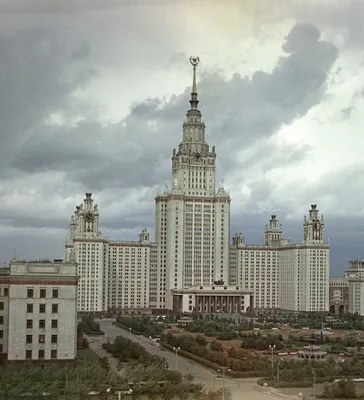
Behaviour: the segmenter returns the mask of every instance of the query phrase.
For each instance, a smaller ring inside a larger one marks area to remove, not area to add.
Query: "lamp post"
[[[173,347],[173,349],[175,352],[176,357],[175,361],[176,365],[176,370],[178,373],[178,352],[180,351],[180,347]]]
[[[222,367],[221,369],[223,373],[223,389],[222,400],[225,400],[225,372],[226,370],[230,371],[231,370],[227,367]],[[217,371],[220,372],[220,369]]]
[[[133,328],[129,327],[130,337],[132,336],[132,329]]]
[[[312,370],[313,378],[313,396],[315,399],[316,395],[316,383],[315,370]]]
[[[272,379],[274,376],[274,349],[277,347],[274,345],[269,345],[269,347],[271,350],[271,361],[272,375]]]

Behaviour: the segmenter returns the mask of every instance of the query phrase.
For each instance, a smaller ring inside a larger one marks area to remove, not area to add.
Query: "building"
[[[196,82],[196,68],[199,58],[190,58],[193,68],[193,79],[190,106],[183,124],[183,135],[177,150],[173,149],[172,158],[172,190],[167,188],[156,196],[156,228],[155,239],[159,243],[158,252],[158,275],[159,281],[156,308],[173,309],[173,303],[171,289],[182,291],[191,287],[210,286],[214,281],[221,280],[228,285],[228,275],[230,224],[230,198],[221,181],[217,191],[215,185],[215,168],[216,156],[215,147],[210,148],[205,137],[205,126],[198,105]]]
[[[364,315],[364,260],[350,260],[348,268],[345,270],[344,277],[346,278],[348,286],[348,309],[349,313],[357,313],[362,316]]]
[[[329,310],[331,314],[338,314],[347,313],[349,309],[349,305],[348,300],[349,296],[348,281],[346,278],[329,278]]]
[[[280,283],[279,287],[280,307],[283,309],[298,311],[329,311],[329,282],[330,260],[330,247],[328,243],[324,241],[324,219],[322,215],[320,216],[316,205],[311,205],[308,217],[304,216],[303,227],[303,244],[284,244],[280,251]]]
[[[14,259],[8,268],[3,268],[0,273],[0,286],[2,291],[0,303],[2,308],[0,316],[3,353],[9,364],[35,363],[42,365],[65,363],[75,361],[77,349],[77,265],[73,263],[65,263],[60,260],[50,261],[21,261]]]
[[[138,241],[113,241],[105,237],[99,230],[99,219],[98,206],[94,205],[91,193],[87,193],[83,202],[72,215],[66,246],[66,261],[77,261],[79,268],[78,311],[100,313],[110,310],[116,312],[129,313],[146,308],[190,312],[194,310],[221,310],[234,308],[242,312],[256,308],[272,309],[283,308],[294,311],[329,311],[329,291],[329,245],[324,242],[324,219],[318,215],[317,207],[313,204],[303,224],[303,243],[291,244],[289,240],[283,239],[283,230],[274,214],[264,232],[264,245],[246,245],[242,234],[235,234],[230,246],[230,197],[221,180],[216,188],[216,150],[207,143],[205,135],[205,125],[199,107],[196,80],[196,68],[200,60],[191,56],[190,61],[193,67],[193,76],[190,103],[182,129],[182,137],[178,147],[172,151],[171,188],[166,184],[155,197],[155,242],[150,242],[149,233],[143,230]],[[236,307],[236,298],[241,298]],[[212,297],[205,302],[207,296]]]
[[[6,360],[8,351],[8,331],[9,309],[9,282],[8,275],[9,267],[1,267],[0,270],[0,365]]]
[[[185,289],[170,289],[173,297],[173,311],[177,313],[179,312],[190,313],[194,311],[201,313],[245,313],[253,310],[254,302],[254,294],[253,290],[248,290],[237,287],[218,285],[212,285],[208,286],[192,287]]]
[[[149,308],[149,290],[152,271],[150,266],[157,263],[157,250],[156,245],[150,242],[149,234],[145,229],[140,233],[138,241],[111,241],[99,229],[99,217],[98,206],[94,204],[91,193],[87,193],[82,205],[77,206],[71,218],[69,233],[66,240],[66,261],[71,262],[77,262],[79,278],[77,306],[79,312],[88,312],[101,313],[108,310],[117,310],[130,311],[143,308]]]
[[[264,233],[265,240],[263,245],[247,245],[242,234],[236,234],[230,247],[230,283],[254,291],[254,309],[272,309],[277,308],[294,311],[328,311],[329,307],[328,289],[329,285],[329,244],[324,242],[324,222],[323,217],[319,218],[317,206],[312,204],[308,218],[304,216],[303,229],[303,244],[293,244],[288,240],[283,238],[282,226],[278,224],[277,215],[272,215]]]

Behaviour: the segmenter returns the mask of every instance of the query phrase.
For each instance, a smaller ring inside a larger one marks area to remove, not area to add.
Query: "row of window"
[[[26,350],[26,356],[25,358],[29,360],[32,359],[33,359],[33,351],[31,350]],[[42,350],[38,350],[38,359],[44,359],[45,357],[45,352],[42,348]],[[51,350],[51,359],[57,359],[57,350]]]
[[[27,304],[26,309],[27,313],[33,313],[34,309],[34,304]],[[58,313],[58,304],[52,304],[51,306],[51,310],[52,314],[54,314]],[[46,313],[46,304],[39,304],[39,313]]]
[[[26,322],[26,328],[29,329],[33,329],[34,324],[32,319],[27,319]],[[42,319],[40,319],[38,325],[39,329],[45,329],[46,325],[46,320]],[[52,319],[51,322],[51,328],[53,329],[57,329],[58,327],[58,320],[56,319]]]
[[[46,298],[47,296],[47,289],[43,288],[42,287],[39,291],[39,298]],[[27,291],[27,298],[34,298],[35,296],[34,297],[35,290],[32,288],[28,288]],[[52,289],[52,298],[58,298],[59,296],[59,290],[57,289]]]
[[[58,337],[56,334],[52,334],[51,337],[51,343],[53,344],[57,344],[58,342]],[[33,344],[33,335],[28,335],[30,334],[26,335],[26,343],[29,344]],[[45,342],[45,335],[39,335],[38,338],[38,343],[40,344],[44,344]]]

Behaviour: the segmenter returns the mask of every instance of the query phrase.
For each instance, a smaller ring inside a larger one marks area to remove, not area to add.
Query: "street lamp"
[[[221,369],[223,373],[223,389],[222,400],[225,400],[225,372],[226,370],[230,371],[232,370],[228,368],[230,367],[222,367]],[[217,371],[220,372],[220,369]]]
[[[272,374],[272,378],[274,375],[274,349],[277,347],[274,345],[269,345],[269,347],[271,350],[271,362]]]
[[[175,352],[176,357],[175,361],[176,365],[176,370],[178,373],[178,352],[180,351],[180,347],[173,347],[173,349]]]
[[[130,337],[132,336],[132,329],[133,328],[129,327]]]
[[[313,379],[313,396],[315,399],[316,395],[316,380],[315,371],[316,370],[312,369]]]

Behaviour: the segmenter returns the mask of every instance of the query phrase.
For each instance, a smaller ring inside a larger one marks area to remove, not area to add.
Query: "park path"
[[[222,376],[198,364],[198,365],[183,357],[178,356],[177,363],[178,370],[183,374],[190,373],[194,376],[196,383],[201,383],[208,390],[216,390],[224,386],[230,388],[232,396],[232,400],[241,400],[242,396],[246,400],[291,400],[295,396],[287,396],[282,394],[275,390],[265,389],[256,386],[256,378],[238,379],[222,378]],[[117,336],[121,335],[126,337],[141,345],[149,352],[165,358],[172,369],[176,367],[176,355],[167,351],[163,351],[156,345],[145,337],[141,337],[133,334],[112,324],[112,321],[98,320],[101,328],[105,333],[104,337],[90,338],[90,347],[95,353],[101,357],[107,357],[111,365],[117,370],[118,361],[105,351],[100,345],[108,340],[113,341]]]

